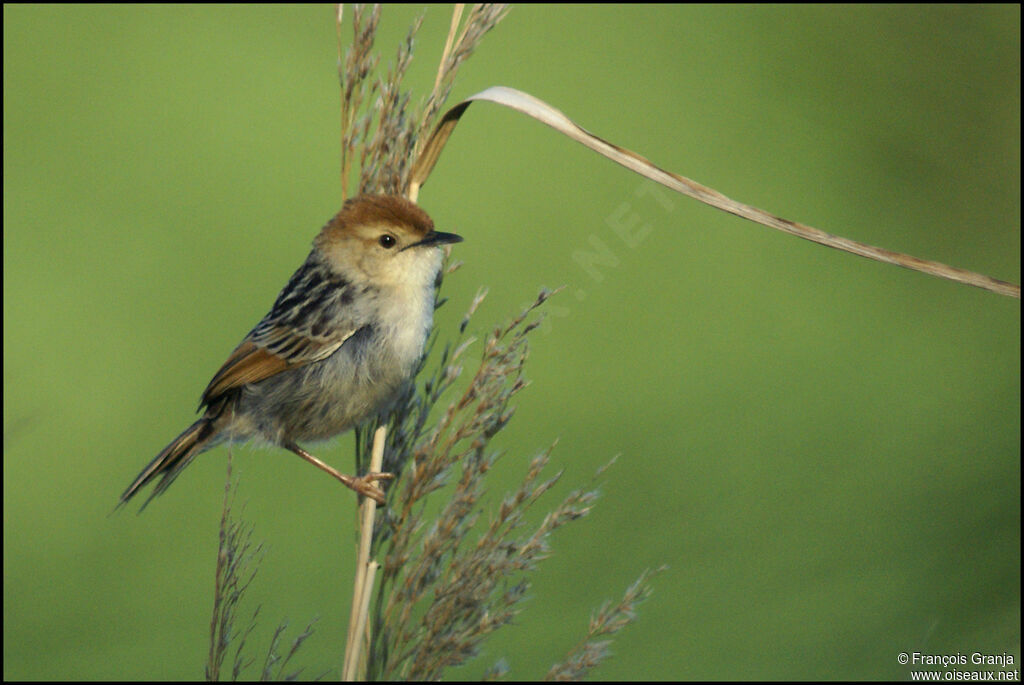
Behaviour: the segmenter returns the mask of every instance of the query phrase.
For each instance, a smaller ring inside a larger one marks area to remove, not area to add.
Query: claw
[[[386,497],[384,492],[379,488],[374,485],[374,481],[385,480],[392,480],[395,476],[391,473],[371,472],[363,476],[352,479],[351,483],[345,483],[350,487],[357,492],[376,501],[377,503],[382,505],[386,503]]]

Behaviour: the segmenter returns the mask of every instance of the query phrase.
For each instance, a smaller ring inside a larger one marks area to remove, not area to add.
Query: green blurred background
[[[466,236],[438,323],[450,332],[479,286],[491,289],[473,324],[478,336],[519,310],[543,286],[565,286],[535,339],[518,413],[497,445],[508,451],[490,486],[495,497],[514,486],[530,457],[558,438],[553,467],[566,470],[549,506],[618,453],[593,516],[559,533],[517,624],[496,634],[482,658],[451,676],[472,679],[504,655],[515,678],[538,678],[581,637],[592,609],[620,593],[646,567],[670,565],[596,678],[904,679],[899,652],[1020,654],[1020,302],[811,245],[662,191],[533,121],[493,105],[475,104],[463,120],[419,200],[440,226]],[[226,451],[205,454],[142,516],[110,510],[136,471],[192,419],[197,395],[233,346],[265,312],[339,202],[335,26],[331,7],[4,7],[4,679],[199,679],[205,659]],[[597,134],[743,201],[834,233],[1020,282],[1020,7],[528,7],[515,8],[463,68],[451,103],[491,85],[512,85],[548,101]],[[319,629],[296,658],[310,676],[340,665],[353,564],[353,500],[326,477],[279,450],[237,449],[234,462],[247,512],[268,552],[242,614],[262,603],[262,624],[249,643],[259,659],[279,618],[291,619],[290,637],[316,615]],[[418,99],[430,88],[451,12],[430,7],[408,81]],[[379,44],[385,66],[420,7],[385,7]],[[350,466],[352,438],[348,436],[317,452],[333,464]],[[587,268],[579,252],[610,252],[608,263]]]

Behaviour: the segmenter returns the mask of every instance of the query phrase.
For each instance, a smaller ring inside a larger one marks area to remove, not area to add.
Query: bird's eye
[[[392,235],[388,234],[384,234],[379,237],[378,243],[384,248],[387,249],[394,247],[397,243],[396,239]]]

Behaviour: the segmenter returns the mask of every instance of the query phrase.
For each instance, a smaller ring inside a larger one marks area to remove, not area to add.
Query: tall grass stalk
[[[512,421],[515,397],[528,386],[525,376],[529,336],[540,323],[538,312],[553,293],[543,289],[528,308],[484,336],[481,344],[467,334],[473,316],[487,292],[482,288],[472,300],[453,338],[440,349],[436,363],[427,368],[425,361],[439,344],[436,330],[414,380],[377,425],[364,425],[356,430],[356,472],[387,471],[397,476],[387,487],[387,506],[379,510],[370,499],[360,504],[358,556],[342,676],[344,680],[436,680],[478,654],[484,641],[521,611],[531,575],[551,552],[551,534],[587,515],[598,496],[594,487],[573,490],[540,517],[532,512],[562,475],[547,473],[554,444],[522,465],[521,483],[496,504],[485,505],[487,475],[504,455],[490,444]],[[431,92],[415,107],[403,80],[413,57],[415,38],[423,17],[414,22],[382,76],[374,44],[382,9],[357,5],[349,13],[337,8],[338,71],[341,88],[341,184],[344,197],[358,165],[357,193],[403,194],[415,200],[419,187],[410,180],[410,169],[451,93],[457,73],[487,33],[508,14],[506,5],[456,6]],[[226,495],[207,676],[215,680],[232,637],[239,639],[238,655],[253,627],[240,632],[233,627],[234,609],[253,577],[245,575],[250,529],[233,521]],[[581,678],[609,654],[608,639],[635,619],[635,606],[650,593],[649,572],[644,572],[621,601],[600,608],[578,645],[548,671],[549,680]],[[301,634],[285,657],[275,657],[281,630],[277,630],[261,677],[289,677],[282,669],[310,632]],[[483,679],[498,679],[508,670],[501,661],[480,673]],[[459,265],[448,260],[438,279],[455,271]],[[343,49],[346,22],[351,23],[351,43]],[[248,662],[236,657],[235,679]]]

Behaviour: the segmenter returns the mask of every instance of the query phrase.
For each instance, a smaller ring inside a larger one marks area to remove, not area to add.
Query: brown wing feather
[[[281,292],[271,310],[232,353],[214,376],[201,397],[201,405],[212,405],[233,389],[262,381],[286,370],[324,359],[336,352],[363,324],[354,308],[346,305],[346,298],[351,301],[350,284],[326,265],[315,249]]]
[[[225,362],[212,379],[201,397],[201,405],[211,405],[221,396],[231,390],[247,384],[259,382],[283,371],[326,358],[335,352],[351,335],[353,331],[341,336],[337,336],[327,340],[322,339],[318,340],[292,334],[296,344],[287,352],[287,357],[283,357],[270,351],[262,345],[247,339],[238,346]]]
[[[220,396],[232,389],[268,378],[292,366],[284,359],[249,341],[245,341],[237,347],[218,371],[204,391],[201,400],[202,405],[211,404]]]

